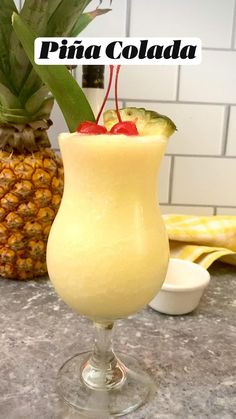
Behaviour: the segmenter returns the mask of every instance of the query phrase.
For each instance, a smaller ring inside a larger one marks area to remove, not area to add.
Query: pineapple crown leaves
[[[53,74],[49,82],[48,78],[42,77],[41,73],[30,59],[21,38],[22,38],[15,27],[13,28],[11,23],[12,13],[17,11],[16,7],[13,0],[1,0],[0,17],[0,123],[25,123],[36,120],[36,118],[49,118],[50,113],[53,105],[53,97],[49,92],[51,91],[55,98],[58,99],[57,88],[53,90]],[[22,22],[29,31],[32,39],[38,36],[77,36],[93,19],[102,14],[106,13],[111,9],[97,9],[91,12],[83,12],[92,0],[25,0],[24,5],[19,14],[19,19],[18,23]],[[81,102],[77,102],[82,117],[93,119],[91,108],[85,98]],[[72,78],[67,69],[63,68],[63,72],[66,77],[63,81],[65,83],[68,78]],[[70,81],[68,86],[75,88],[75,84],[79,87],[76,82]],[[61,72],[58,66],[53,69],[54,74]],[[66,88],[64,83],[64,93],[60,85],[60,94],[65,95]],[[80,91],[79,97],[83,98],[83,93]],[[72,112],[71,107],[68,111]]]
[[[59,4],[57,8],[55,13],[49,18],[48,23],[48,31],[46,35],[49,36],[49,32],[51,32],[56,36],[70,36],[72,30],[77,20],[77,16],[82,14],[83,11],[89,3],[89,0],[74,1],[62,0]]]
[[[11,20],[12,13],[17,11],[15,4],[13,0],[2,0],[1,2],[0,13],[0,69],[2,74],[7,75],[9,72],[9,41],[12,31],[11,25],[9,23]],[[1,76],[0,81],[2,81],[2,77]]]
[[[79,122],[85,120],[94,120],[94,116],[87,100],[81,89],[78,85],[65,66],[39,66],[34,61],[34,44],[35,34],[19,15],[15,13],[13,15],[13,26],[16,33],[20,40],[35,71],[40,77],[44,83],[56,99],[63,113],[70,131],[74,131]]]

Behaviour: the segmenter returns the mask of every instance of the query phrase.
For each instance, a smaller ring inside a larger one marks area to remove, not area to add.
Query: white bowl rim
[[[206,288],[210,281],[210,275],[208,271],[202,266],[196,263],[187,260],[175,258],[171,258],[169,259],[170,263],[172,261],[177,264],[186,265],[194,269],[199,271],[199,278],[198,283],[197,281],[195,285],[192,284],[188,286],[179,284],[169,284],[164,282],[160,291],[176,292],[191,291]]]

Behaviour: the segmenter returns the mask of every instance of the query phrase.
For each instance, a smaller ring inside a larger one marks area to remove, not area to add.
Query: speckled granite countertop
[[[142,357],[159,387],[154,400],[147,406],[134,413],[126,416],[133,419],[189,419],[193,418],[202,419],[207,418],[226,419],[235,418],[236,410],[236,326],[235,322],[236,304],[236,268],[217,263],[211,270],[212,280],[197,310],[192,314],[177,317],[161,315],[149,308],[128,319],[118,323],[116,333],[116,347]],[[58,369],[65,360],[73,354],[92,347],[92,328],[89,322],[73,313],[56,295],[49,281],[45,279],[36,281],[22,282],[0,280],[0,303],[0,419],[47,419],[80,418],[61,405],[55,392],[55,377]]]

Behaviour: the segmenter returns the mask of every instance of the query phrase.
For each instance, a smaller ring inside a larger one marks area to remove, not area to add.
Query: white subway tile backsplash
[[[222,207],[218,207],[217,210],[217,215],[223,215],[236,216],[236,208]]]
[[[212,51],[208,50],[203,52],[202,63],[196,66],[181,66],[180,85],[180,100],[187,101],[202,102],[225,103],[236,103],[236,51]]]
[[[228,132],[228,136],[227,145],[226,154],[230,156],[236,156],[236,106],[232,106],[230,110],[229,127]]]
[[[162,205],[160,206],[161,210],[161,214],[176,214],[195,215],[200,215],[204,216],[213,215],[214,211],[214,207],[194,206],[184,206],[166,205]]]
[[[201,38],[204,47],[218,47],[229,48],[230,46],[233,20],[233,14],[234,0],[168,0],[149,0],[145,2],[138,0],[133,0],[131,11],[131,24],[130,35],[132,36],[175,37],[185,36],[190,37],[197,37]]]
[[[225,110],[224,106],[212,105],[185,104],[175,103],[169,103],[127,102],[127,106],[145,107],[147,109],[155,110],[168,116],[173,120],[176,125],[178,130],[170,140],[168,144],[167,153],[174,154],[193,155],[220,155],[221,153],[223,132],[224,128],[224,122]]]
[[[101,16],[96,17],[87,27],[81,34],[81,36],[92,37],[116,37],[125,36],[126,28],[126,18],[127,4],[127,0],[113,1],[111,6],[110,0],[103,0],[101,8],[111,8],[112,10],[106,14]],[[89,5],[86,10],[88,11],[95,10],[99,4],[99,0],[93,0]]]
[[[120,73],[119,88],[119,96],[121,99],[154,100],[174,100],[176,95],[177,81],[177,66],[144,66],[140,65],[138,66],[131,65],[127,66],[123,66]],[[114,91],[112,91],[111,96],[114,96]]]
[[[59,148],[58,141],[58,135],[63,132],[68,132],[68,128],[64,119],[64,117],[57,103],[55,102],[51,116],[53,123],[52,127],[50,128],[48,132],[51,143],[53,148]]]
[[[171,157],[169,157],[165,156],[163,160],[162,160],[159,177],[159,186],[158,184],[159,192],[159,202],[162,203],[166,203],[168,202],[169,192],[170,174],[171,162]]]
[[[173,184],[172,199],[172,204],[185,204],[228,206],[236,206],[236,188],[234,188],[234,183],[236,175],[236,160],[232,158],[188,157],[175,157]]]

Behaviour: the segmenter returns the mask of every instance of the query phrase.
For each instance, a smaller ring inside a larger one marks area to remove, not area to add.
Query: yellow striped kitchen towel
[[[186,259],[199,264],[206,268],[208,268],[215,260],[219,259],[224,262],[236,265],[236,216],[197,216],[185,215],[167,214],[163,216],[166,226],[170,242],[170,247],[171,257]]]

